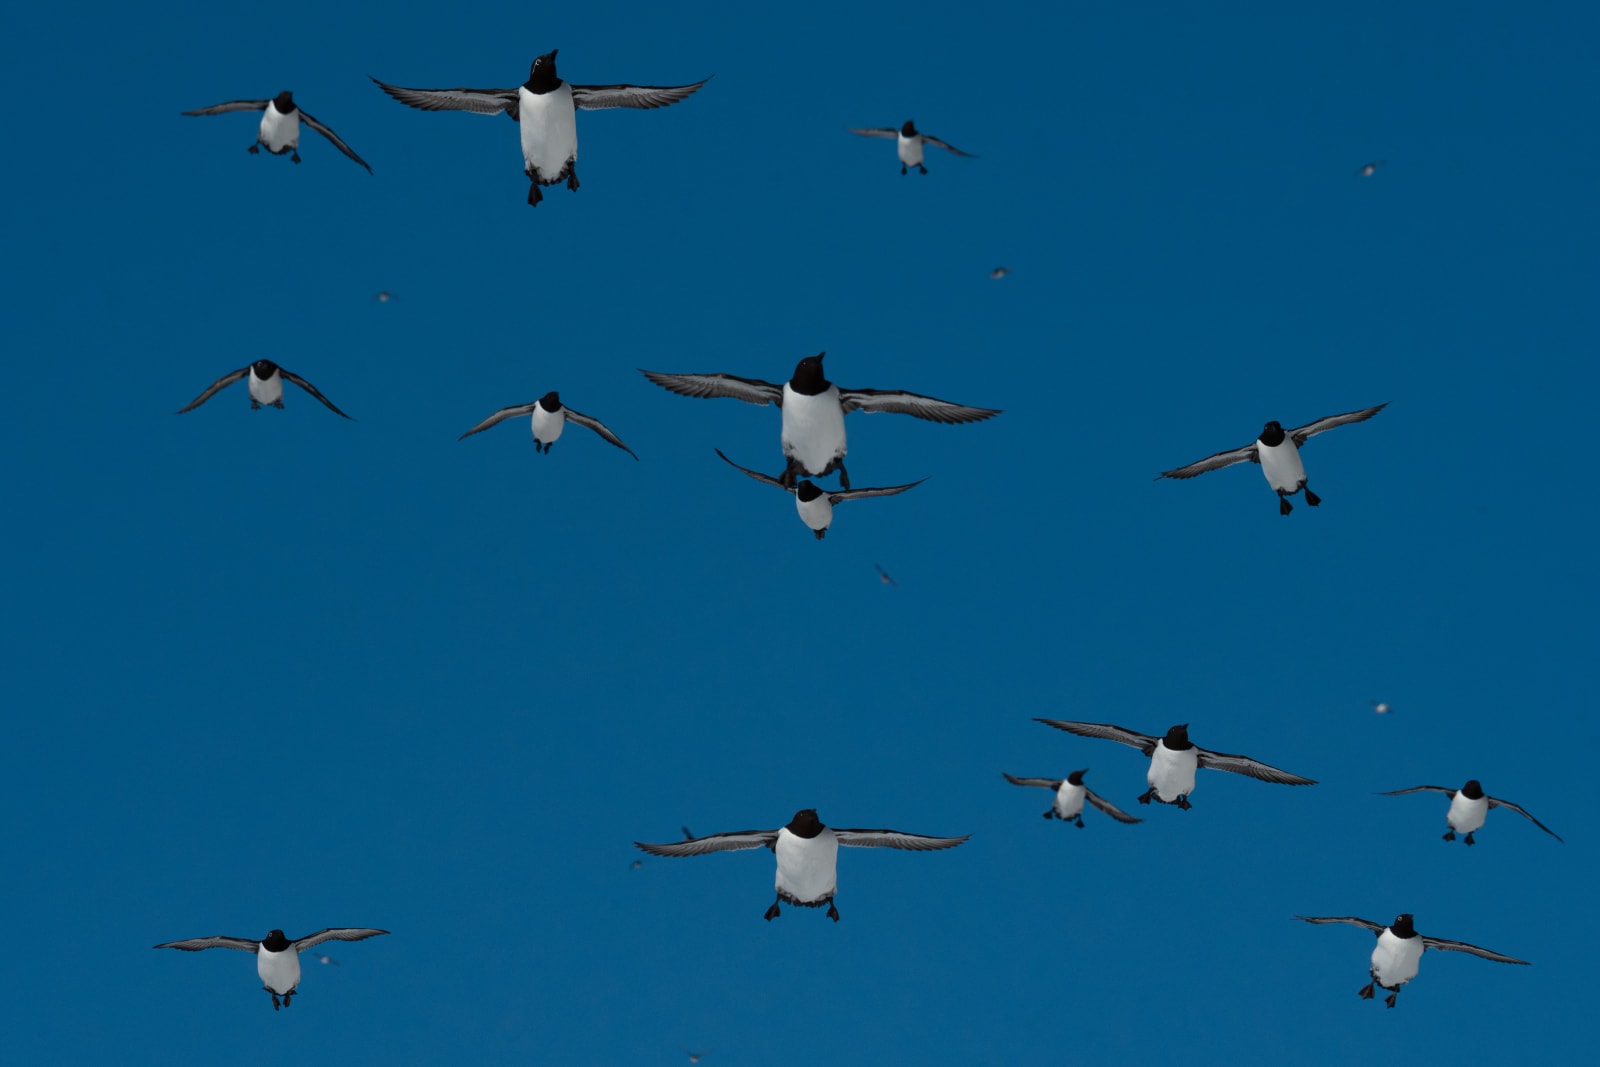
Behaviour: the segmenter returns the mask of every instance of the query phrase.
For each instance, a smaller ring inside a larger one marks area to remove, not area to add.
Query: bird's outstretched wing
[[[897,486],[888,487],[862,488],[834,491],[828,494],[830,503],[836,505],[842,502],[856,499],[896,495],[921,484],[928,479],[920,479],[915,482]]]
[[[1305,441],[1311,437],[1337,427],[1369,419],[1387,406],[1387,402],[1376,406],[1361,410],[1322,418],[1289,432],[1297,447],[1304,445]]]
[[[1361,927],[1380,935],[1386,928],[1385,924],[1375,922],[1355,917],[1319,917],[1293,916],[1297,919],[1315,924],[1347,924]]]
[[[598,420],[576,411],[569,406],[564,406],[567,420],[594,431],[606,441],[627,452],[637,460],[638,456],[611,431]]]
[[[1154,752],[1158,738],[1114,725],[1038,718],[1034,720],[1049,726],[1081,736],[1112,740],[1139,749],[1144,755],[1149,756]]]
[[[425,111],[455,110],[490,115],[504,112],[514,120],[518,120],[519,102],[517,89],[487,88],[418,89],[394,86],[371,78],[383,91],[401,103]]]
[[[944,149],[958,156],[970,158],[976,158],[973,154],[963,151],[944,141],[926,134],[922,135],[925,144],[930,144]]]
[[[510,406],[498,410],[476,425],[458,437],[458,441],[493,427],[506,419],[518,416],[530,415],[537,405],[538,401]]]
[[[839,845],[853,847],[884,847],[917,851],[927,851],[944,849],[956,846],[968,840],[970,835],[955,837],[935,837],[882,829],[833,829]]]
[[[1085,797],[1094,807],[1118,821],[1129,824],[1143,822],[1141,818],[1131,816],[1110,802],[1085,787]]]
[[[905,391],[862,389],[840,389],[842,410],[847,414],[853,411],[902,413],[930,421],[947,424],[967,423],[985,420],[1001,413],[1000,409],[989,409],[963,405]]]
[[[847,128],[850,132],[865,137],[897,139],[900,132],[898,128],[888,127],[886,128]]]
[[[331,402],[318,390],[306,380],[284,368],[280,365],[278,369],[283,378],[295,384],[310,394],[336,414],[355,421]]]
[[[374,928],[328,928],[296,940],[292,943],[297,951],[303,951],[329,940],[349,941],[358,941],[375,936],[388,934],[388,931]]]
[[[594,110],[618,108],[651,109],[663,107],[682,101],[695,92],[711,79],[707,78],[696,83],[680,86],[645,86],[624,84],[610,85],[571,85],[574,105],[577,109]]]
[[[1047,788],[1058,791],[1064,779],[1051,779],[1031,777],[1018,777],[1002,772],[1003,777],[1012,784],[1019,786]]]
[[[780,831],[774,830],[751,830],[716,834],[665,844],[649,844],[635,841],[635,846],[650,854],[660,856],[690,856],[722,851],[735,851],[764,847],[773,848]]]
[[[1223,468],[1243,462],[1259,463],[1258,444],[1253,442],[1243,447],[1218,453],[1182,467],[1163,472],[1155,478],[1189,479],[1203,473]]]
[[[1211,751],[1196,746],[1199,767],[1238,773],[1271,783],[1291,785],[1306,785],[1317,784],[1314,780],[1295,775],[1245,756]]]
[[[1395,796],[1423,791],[1430,791],[1442,793],[1453,799],[1459,790],[1432,785],[1421,785],[1399,790],[1381,792],[1377,795]]]
[[[217,380],[209,386],[198,396],[186,406],[180,409],[177,413],[185,413],[194,409],[206,402],[218,391],[244,378],[250,371],[249,365],[227,374]]]
[[[1554,837],[1559,841],[1564,840],[1556,834],[1519,805],[1505,800],[1488,797],[1489,808],[1503,807],[1516,812],[1526,818],[1547,833]]]
[[[794,491],[783,484],[780,480],[745,467],[731,460],[718,449],[713,448],[717,455],[727,463],[751,478],[769,485],[775,486],[788,492]]]
[[[1487,959],[1510,964],[1529,965],[1526,961],[1464,942],[1423,936],[1422,941],[1426,947],[1446,951],[1456,951],[1469,953]]]
[[[641,373],[657,385],[680,395],[698,398],[732,398],[759,405],[774,404],[781,407],[783,390],[781,385],[755,379],[744,378],[725,373],[675,374],[648,371],[641,369]]]
[[[259,942],[253,940],[217,935],[215,936],[193,938],[156,945],[154,948],[170,948],[186,951],[198,951],[214,948],[222,948],[253,952],[258,950]]]
[[[306,124],[329,140],[337,148],[350,159],[362,166],[371,174],[373,169],[350,148],[348,144],[327,126],[313,117],[302,108],[299,108],[300,114],[302,119]]]
[[[204,115],[212,115],[240,111],[264,111],[271,100],[235,100],[214,105],[200,109],[182,112],[183,115],[199,116]]]

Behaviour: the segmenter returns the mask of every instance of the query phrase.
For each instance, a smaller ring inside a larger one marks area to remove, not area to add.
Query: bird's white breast
[[[831,523],[833,507],[828,495],[825,491],[823,494],[810,501],[802,501],[797,494],[795,499],[798,512],[801,519],[808,527],[815,531],[826,530]]]
[[[283,394],[283,380],[281,374],[275,371],[268,379],[258,378],[256,371],[252,367],[247,379],[249,391],[252,399],[263,405],[275,405],[281,401]]]
[[[813,903],[832,897],[836,887],[837,838],[832,830],[826,827],[814,838],[801,838],[784,829],[780,830],[775,846],[777,865],[775,884],[777,891],[799,903]]]
[[[846,455],[846,439],[843,414],[838,387],[832,384],[823,393],[813,396],[798,393],[786,382],[783,392],[781,444],[785,455],[798,461],[807,474],[820,476],[835,460]]]
[[[1371,958],[1371,973],[1381,986],[1393,989],[1409,981],[1417,975],[1424,946],[1421,936],[1398,938],[1386,928],[1379,936]]]
[[[1257,450],[1263,473],[1273,489],[1291,493],[1298,491],[1306,482],[1304,466],[1292,437],[1286,435],[1284,440],[1279,445],[1271,447],[1257,443]]]
[[[1488,808],[1488,797],[1481,797],[1475,800],[1469,798],[1462,792],[1458,791],[1452,799],[1447,816],[1447,822],[1451,829],[1460,833],[1472,833],[1484,825]]]
[[[297,951],[292,944],[280,952],[271,952],[263,947],[258,949],[257,969],[263,985],[280,996],[295,989],[301,977],[301,969]]]
[[[575,111],[570,84],[564,82],[556,89],[544,94],[533,94],[524,87],[519,89],[519,117],[521,144],[526,167],[541,184],[553,184],[564,179],[568,163],[575,161],[577,146]]]
[[[1163,740],[1158,742],[1151,758],[1151,765],[1147,773],[1147,783],[1154,788],[1161,801],[1170,803],[1182,796],[1188,796],[1194,790],[1198,755],[1197,750],[1192,748],[1176,751],[1168,749]]]
[[[298,146],[300,127],[299,108],[286,115],[278,111],[274,103],[269,102],[263,113],[258,138],[270,151],[276,154]]]
[[[553,413],[546,411],[541,405],[534,408],[531,418],[532,434],[535,440],[541,444],[553,443],[561,436],[564,429],[565,407]]]
[[[1087,788],[1064,780],[1056,793],[1055,811],[1064,820],[1076,819],[1082,812]]]
[[[901,133],[897,140],[897,152],[899,160],[905,165],[914,166],[922,163],[924,156],[924,150],[923,137],[919,135],[908,137]]]

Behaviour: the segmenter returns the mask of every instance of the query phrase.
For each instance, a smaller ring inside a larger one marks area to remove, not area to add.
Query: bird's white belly
[[[900,134],[897,141],[897,152],[899,160],[905,165],[914,166],[922,163],[924,156],[924,144],[921,136],[909,137]]]
[[[301,976],[301,970],[297,950],[291,945],[280,952],[275,953],[264,950],[258,950],[257,965],[258,973],[264,986],[280,995],[293,991],[297,986]]]
[[[556,184],[566,178],[568,165],[576,160],[577,144],[575,112],[570,84],[564,83],[556,89],[546,94],[533,94],[523,87],[519,89],[519,126],[526,173],[541,185]]]
[[[279,154],[298,147],[300,129],[300,121],[298,108],[287,115],[279,113],[274,104],[269,103],[263,113],[258,136],[259,141],[274,154]]]
[[[546,412],[542,406],[534,408],[531,418],[532,434],[535,440],[541,444],[553,443],[563,434],[565,420],[565,408],[555,413]]]
[[[1458,791],[1452,800],[1447,815],[1447,822],[1451,829],[1459,833],[1472,833],[1484,825],[1488,808],[1488,802],[1485,796],[1474,801]]]
[[[1417,975],[1424,946],[1421,937],[1399,938],[1386,929],[1379,937],[1371,958],[1371,974],[1381,986],[1393,989],[1408,982]]]
[[[800,519],[815,532],[827,529],[831,522],[833,507],[826,492],[810,501],[803,501],[796,495],[796,504]]]
[[[796,460],[808,475],[821,475],[835,461],[847,453],[843,411],[840,403],[838,386],[831,385],[821,394],[812,396],[796,393],[786,382],[783,395],[781,444],[785,455]]]
[[[281,401],[283,394],[283,380],[280,374],[274,374],[269,378],[264,380],[257,377],[253,369],[248,376],[248,387],[252,399],[263,405],[276,405]]]
[[[1190,795],[1194,789],[1198,755],[1194,748],[1174,752],[1159,741],[1151,757],[1151,764],[1147,774],[1147,784],[1154,788],[1158,797],[1164,802],[1171,803],[1182,797]]]
[[[1058,816],[1065,820],[1076,819],[1083,811],[1086,789],[1080,785],[1075,785],[1065,780],[1058,790],[1055,802],[1055,810]]]
[[[1292,494],[1302,488],[1306,481],[1303,463],[1291,437],[1286,436],[1282,443],[1272,448],[1258,443],[1257,449],[1263,473],[1273,489]]]
[[[836,888],[837,839],[831,829],[825,828],[814,839],[801,838],[787,832],[780,833],[775,845],[777,868],[775,885],[780,896],[801,904],[816,903],[832,897]]]

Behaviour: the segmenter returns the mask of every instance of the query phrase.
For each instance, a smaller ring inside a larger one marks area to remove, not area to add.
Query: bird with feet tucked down
[[[713,449],[721,459],[753,479],[782,489],[794,496],[797,510],[802,522],[812,530],[817,540],[823,539],[832,521],[833,508],[841,502],[857,499],[896,495],[921,484],[925,479],[899,486],[876,488],[844,489],[830,492],[819,487],[809,480],[802,480],[794,487],[785,486],[782,480],[752,470],[734,462],[718,449]]]
[[[562,404],[557,391],[550,391],[538,400],[500,409],[460,436],[459,440],[488,429],[509,418],[531,414],[531,428],[537,452],[548,453],[554,442],[562,436],[565,423],[569,421],[592,430],[608,442],[639,459],[618,437],[598,420],[578,412]]]
[[[1172,726],[1163,737],[1143,734],[1114,725],[1035,718],[1037,722],[1080,736],[1112,740],[1138,749],[1151,760],[1147,775],[1148,790],[1137,798],[1140,804],[1148,804],[1154,801],[1188,810],[1191,806],[1188,798],[1194,787],[1197,768],[1209,768],[1247,775],[1271,783],[1293,785],[1313,785],[1316,781],[1286,772],[1248,757],[1205,750],[1189,741],[1186,724]]]
[[[1399,989],[1417,975],[1422,954],[1428,948],[1444,951],[1466,952],[1487,959],[1510,964],[1529,965],[1525,961],[1463,942],[1422,936],[1415,931],[1412,914],[1399,914],[1390,926],[1356,917],[1318,917],[1294,916],[1299,920],[1315,924],[1350,924],[1376,933],[1377,942],[1370,959],[1370,974],[1373,980],[1357,992],[1364,999],[1374,999],[1376,986],[1390,992],[1384,1003],[1390,1008],[1395,1007]]]
[[[228,373],[210,385],[197,397],[176,413],[186,413],[203,404],[221,389],[247,377],[252,410],[258,410],[263,404],[279,409],[283,408],[283,381],[288,380],[307,392],[336,414],[351,420],[348,415],[338,408],[308,381],[269,360],[260,359],[245,367]]]
[[[261,941],[223,936],[199,937],[156,945],[156,949],[171,948],[186,951],[200,951],[213,948],[222,948],[256,953],[258,974],[263,983],[263,988],[271,994],[274,1011],[281,1006],[288,1007],[301,979],[300,952],[330,940],[355,941],[386,934],[385,930],[369,928],[328,928],[299,939],[287,939],[282,930],[273,930]]]
[[[1478,780],[1474,779],[1466,782],[1460,790],[1431,785],[1425,785],[1382,793],[1378,795],[1394,796],[1427,791],[1442,793],[1448,796],[1451,802],[1446,816],[1449,829],[1443,837],[1444,841],[1454,841],[1458,833],[1464,834],[1464,841],[1467,846],[1475,845],[1474,833],[1484,825],[1488,811],[1492,808],[1503,807],[1516,812],[1559,841],[1564,840],[1520,806],[1509,801],[1491,797],[1484,793]]]
[[[236,100],[181,113],[190,116],[204,116],[240,111],[262,111],[257,141],[249,146],[248,152],[255,155],[263,145],[274,155],[290,154],[295,165],[301,162],[298,150],[301,122],[324,136],[346,156],[372,173],[371,167],[360,157],[332,130],[297,106],[290,91],[285,90],[271,100]]]
[[[1123,823],[1138,823],[1144,820],[1129,815],[1085,786],[1082,781],[1087,770],[1075,770],[1065,779],[1016,777],[1004,772],[1003,777],[1013,785],[1046,788],[1056,792],[1052,806],[1042,814],[1046,820],[1053,818],[1075,823],[1078,828],[1083,828],[1082,812],[1086,801],[1102,812]]]
[[[924,146],[930,145],[942,148],[957,156],[968,158],[976,158],[971,154],[961,150],[937,138],[918,131],[913,121],[908,119],[900,128],[849,128],[850,132],[864,137],[881,138],[891,138],[897,140],[897,156],[902,165],[901,174],[906,175],[910,166],[916,166],[921,174],[928,173],[924,161]]]
[[[1386,407],[1387,403],[1365,409],[1323,418],[1288,432],[1276,421],[1266,423],[1258,439],[1250,445],[1218,453],[1180,468],[1163,472],[1155,478],[1185,479],[1246,461],[1259,464],[1266,478],[1279,497],[1281,515],[1287,516],[1293,509],[1287,498],[1304,489],[1306,503],[1314,507],[1320,505],[1322,499],[1310,490],[1299,449],[1311,437],[1337,427],[1369,419]]]
[[[535,207],[543,198],[541,187],[565,182],[571,191],[580,188],[575,166],[577,151],[576,110],[600,110],[616,108],[652,109],[668,106],[689,97],[710,79],[684,86],[598,85],[576,85],[564,81],[556,74],[556,49],[533,59],[528,80],[517,88],[489,88],[419,89],[394,86],[372,79],[387,94],[403,104],[425,111],[456,110],[488,115],[504,113],[520,125],[525,174],[531,181],[527,204]]]
[[[880,829],[835,829],[824,826],[814,809],[802,809],[786,826],[773,830],[753,830],[718,834],[661,845],[634,842],[639,849],[656,856],[684,856],[767,847],[775,853],[777,868],[775,882],[777,898],[763,917],[769,921],[779,916],[781,903],[807,907],[828,906],[827,916],[837,923],[840,914],[834,904],[838,847],[885,847],[916,851],[930,851],[954,847],[968,840],[968,835],[957,837],[933,837]]]
[[[781,385],[724,373],[672,374],[640,370],[649,380],[678,395],[701,398],[727,397],[758,405],[777,404],[782,412],[781,446],[788,463],[780,482],[783,488],[791,488],[800,474],[818,477],[839,471],[841,488],[851,488],[843,460],[847,450],[844,416],[853,411],[902,413],[938,423],[953,424],[981,421],[1002,413],[998,410],[965,406],[909,392],[866,389],[843,389],[826,379],[823,370],[824,352],[800,360],[791,379]]]

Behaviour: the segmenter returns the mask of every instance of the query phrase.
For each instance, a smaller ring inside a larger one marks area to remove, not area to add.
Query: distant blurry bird
[[[793,495],[799,516],[805,525],[812,529],[817,540],[823,539],[831,523],[834,506],[845,501],[863,498],[896,495],[920,484],[922,480],[904,485],[884,488],[843,489],[830,492],[819,487],[809,480],[802,480],[793,488],[786,487],[780,479],[765,475],[735,463],[719,450],[715,450],[724,461],[753,479],[779,488]]]
[[[1000,266],[993,269],[989,272],[989,278],[998,280],[1005,277],[1011,272],[1009,267]]]
[[[1389,703],[1372,700],[1371,703],[1376,714],[1383,715],[1388,713],[1391,709]]]
[[[1457,832],[1465,834],[1464,841],[1467,846],[1475,845],[1474,833],[1484,825],[1488,811],[1496,807],[1504,807],[1521,815],[1559,841],[1564,840],[1517,804],[1489,796],[1484,793],[1478,780],[1474,779],[1466,782],[1460,790],[1430,785],[1426,785],[1381,793],[1390,796],[1426,791],[1442,793],[1448,796],[1451,802],[1447,814],[1448,831],[1442,838],[1446,841],[1455,841]]]
[[[328,127],[315,119],[294,103],[291,92],[286,90],[272,100],[237,100],[183,113],[192,116],[212,115],[238,111],[263,111],[256,142],[247,150],[256,155],[262,145],[271,153],[278,155],[289,153],[294,163],[301,163],[298,148],[301,121],[324,136],[346,156],[372,173],[371,167]]]
[[[341,965],[340,961],[328,955],[321,955],[317,957],[318,962],[323,965]]]
[[[642,860],[634,860],[631,864],[630,869],[635,870],[639,870],[642,866]]]
[[[394,297],[393,293],[387,290],[376,293],[373,299],[377,302],[382,303],[390,302]]]
[[[509,418],[531,414],[531,428],[537,451],[548,453],[554,442],[562,436],[565,422],[569,421],[593,430],[608,442],[639,459],[618,437],[596,419],[582,414],[562,404],[557,391],[550,391],[541,398],[533,402],[502,408],[460,436],[459,440],[490,428]]]
[[[880,565],[876,564],[875,565],[881,583],[887,585],[897,587],[897,583]]]
[[[700,1052],[693,1052],[679,1045],[681,1051],[685,1053],[688,1058],[690,1063],[697,1063],[705,1056],[710,1054],[715,1049],[710,1049]]]
[[[902,175],[906,175],[908,166],[916,166],[921,174],[927,174],[927,169],[923,162],[925,145],[932,145],[946,150],[958,156],[976,158],[969,154],[939,139],[920,132],[915,128],[913,121],[908,119],[901,128],[849,128],[850,132],[866,137],[881,138],[893,138],[897,140],[897,154],[902,166]]]
[[[176,413],[186,413],[205,403],[218,391],[248,376],[248,385],[252,409],[259,409],[263,404],[283,409],[283,381],[288,380],[309,393],[337,415],[351,419],[307,381],[269,360],[262,359],[224,376],[206,388],[199,396]]]
[[[1373,175],[1377,169],[1386,163],[1382,160],[1376,160],[1365,164],[1357,171],[1358,175],[1364,177],[1369,177]]]

